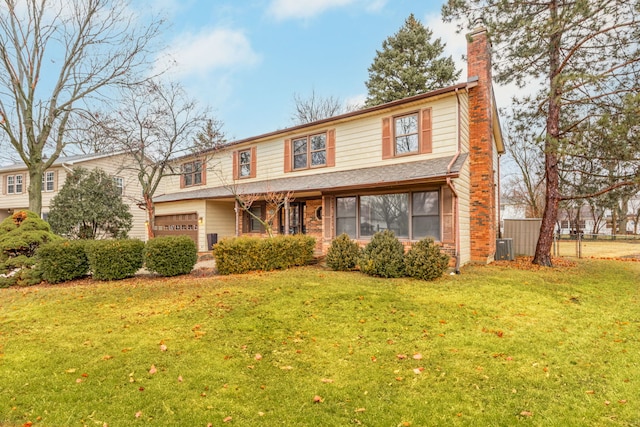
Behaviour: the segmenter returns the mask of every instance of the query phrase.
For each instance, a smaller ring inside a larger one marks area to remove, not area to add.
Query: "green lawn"
[[[542,426],[640,426],[640,262],[584,260],[574,267],[523,271],[502,265],[466,267],[461,274],[432,282],[375,279],[356,273],[339,273],[311,267],[278,272],[226,277],[139,278],[116,282],[77,282],[72,285],[0,289],[0,426],[128,426],[132,425],[181,426],[233,425],[244,426],[420,426],[441,425],[510,426],[518,424]]]

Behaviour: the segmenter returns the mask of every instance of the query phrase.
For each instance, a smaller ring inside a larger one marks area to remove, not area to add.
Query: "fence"
[[[640,260],[640,235],[616,235],[594,234],[574,234],[568,235],[564,234],[554,235],[553,254],[555,256],[569,257],[616,258]]]

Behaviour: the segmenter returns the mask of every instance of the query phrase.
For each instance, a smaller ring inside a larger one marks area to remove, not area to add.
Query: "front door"
[[[289,204],[288,215],[288,225],[289,227],[288,234],[305,234],[306,232],[305,218],[306,206],[306,202],[293,202]],[[286,209],[280,209],[280,233],[285,235],[286,217],[285,219]]]

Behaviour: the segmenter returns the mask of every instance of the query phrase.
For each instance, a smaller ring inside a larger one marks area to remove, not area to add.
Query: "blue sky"
[[[441,0],[420,0],[138,0],[134,4],[167,17],[168,27],[163,36],[166,47],[160,54],[161,61],[176,61],[169,77],[181,82],[191,96],[197,99],[202,106],[209,106],[213,116],[223,121],[225,131],[230,140],[247,138],[291,126],[295,93],[306,99],[314,90],[317,96],[338,98],[345,103],[361,103],[366,95],[367,70],[385,39],[398,31],[411,13],[434,32],[433,38],[441,38],[447,43],[447,52],[463,70],[460,80],[466,80],[466,66],[460,57],[466,50],[464,34],[456,34],[454,26],[442,24],[440,17]]]

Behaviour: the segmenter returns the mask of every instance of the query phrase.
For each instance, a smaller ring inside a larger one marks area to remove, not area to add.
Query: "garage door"
[[[197,213],[184,213],[186,214],[164,215],[159,215],[155,217],[155,236],[174,236],[185,235],[190,237],[195,242],[197,247],[198,241],[198,220]]]

